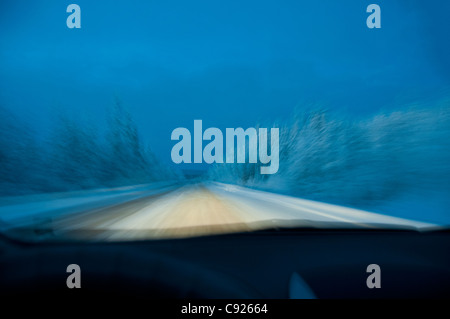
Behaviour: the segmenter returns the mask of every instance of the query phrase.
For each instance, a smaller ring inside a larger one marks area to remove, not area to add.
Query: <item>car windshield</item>
[[[450,226],[450,49],[444,4],[428,8],[418,3],[387,2],[386,19],[378,20],[379,6],[359,7],[334,1],[246,2],[225,2],[217,8],[210,2],[187,6],[184,1],[172,4],[138,1],[132,6],[126,1],[93,1],[62,8],[57,1],[18,5],[11,1],[1,6],[0,55],[0,232],[20,239],[103,240],[111,241],[176,238],[280,229],[404,229],[426,231]]]

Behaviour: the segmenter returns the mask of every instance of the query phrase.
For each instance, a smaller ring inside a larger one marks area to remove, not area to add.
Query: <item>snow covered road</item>
[[[8,225],[20,223],[29,227],[48,230],[51,235],[72,237],[81,239],[108,240],[130,240],[135,239],[184,237],[257,230],[272,227],[340,227],[344,226],[369,228],[404,227],[419,229],[433,228],[435,225],[333,205],[232,185],[212,182],[180,185],[168,183],[152,187],[148,186],[133,187],[128,189],[106,191],[96,195],[83,194],[83,196],[65,197],[48,201],[43,200],[38,203],[26,203],[0,206],[0,221]]]

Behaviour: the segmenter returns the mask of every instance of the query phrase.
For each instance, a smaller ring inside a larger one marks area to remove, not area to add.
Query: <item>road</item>
[[[212,182],[190,184],[166,184],[151,188],[141,187],[122,190],[106,191],[90,196],[82,195],[49,200],[41,200],[39,205],[30,203],[0,206],[0,220],[10,225],[16,225],[20,220],[27,229],[31,228],[47,235],[99,240],[127,240],[153,238],[167,238],[197,236],[222,233],[251,231],[271,227],[342,227],[342,225],[367,228],[404,226],[412,228],[423,229],[431,228],[435,225],[333,205],[232,185]],[[31,215],[33,209],[38,211]]]

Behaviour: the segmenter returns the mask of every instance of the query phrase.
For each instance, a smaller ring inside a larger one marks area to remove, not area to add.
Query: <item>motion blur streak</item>
[[[85,204],[76,212],[62,214],[52,213],[34,215],[35,224],[30,228],[43,239],[51,237],[102,240],[124,240],[186,237],[249,231],[268,228],[287,227],[332,227],[397,228],[428,229],[436,227],[435,225],[333,205],[226,184],[211,182],[200,183],[163,187],[159,190],[148,190],[136,198],[134,188],[131,192],[132,197],[126,197],[122,194],[120,200],[113,203],[109,202],[103,206],[86,209]],[[7,205],[0,208],[0,217],[4,215]],[[25,229],[30,230],[29,224]]]

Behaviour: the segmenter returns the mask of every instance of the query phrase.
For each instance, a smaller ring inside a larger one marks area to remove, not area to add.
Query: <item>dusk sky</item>
[[[0,103],[28,121],[40,132],[45,132],[56,110],[62,109],[69,114],[103,123],[106,112],[117,96],[130,111],[144,139],[163,160],[170,161],[170,150],[174,143],[169,137],[173,129],[182,126],[192,129],[194,119],[202,119],[204,127],[247,127],[291,117],[294,109],[317,104],[355,117],[397,108],[417,100],[438,97],[450,88],[450,36],[448,18],[450,1],[261,1],[193,1],[46,1],[2,0],[0,6]],[[369,29],[366,25],[366,6],[374,2],[381,6],[382,29]],[[81,29],[69,29],[66,25],[66,8],[71,2],[81,6]]]

